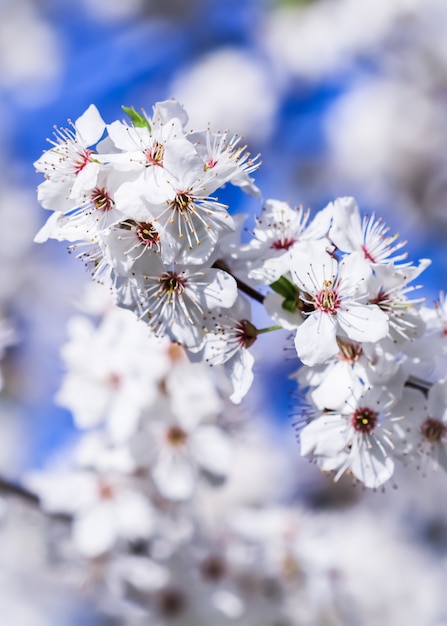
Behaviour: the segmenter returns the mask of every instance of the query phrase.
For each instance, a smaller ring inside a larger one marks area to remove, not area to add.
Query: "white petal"
[[[188,458],[179,453],[165,451],[161,456],[155,465],[152,470],[152,476],[155,483],[161,494],[169,499],[176,500],[183,500],[189,498],[192,494],[194,490],[196,479],[195,473]]]
[[[362,384],[355,370],[350,363],[342,362],[337,362],[332,364],[325,370],[325,374],[322,381],[310,394],[313,402],[321,410],[327,409],[334,410],[342,409],[347,399],[353,396],[353,392],[361,388]]]
[[[38,200],[42,207],[46,209],[61,213],[65,213],[75,208],[77,203],[74,199],[70,199],[68,196],[70,192],[70,184],[65,181],[56,181],[52,180],[46,180],[38,186],[37,193]]]
[[[316,214],[311,223],[306,230],[306,239],[317,239],[322,238],[327,236],[332,219],[333,215],[333,204],[331,203]],[[329,245],[329,241],[327,241],[327,245]]]
[[[301,430],[299,435],[301,451],[301,456],[324,456],[331,457],[335,456],[342,450],[346,443],[346,439],[345,435],[347,427],[347,423],[345,418],[338,414],[326,414],[312,421]]]
[[[238,295],[236,280],[229,274],[223,270],[209,269],[204,272],[204,280],[209,283],[203,292],[205,303],[207,308],[212,309],[218,306],[228,308],[234,304]]]
[[[293,312],[293,313],[282,308],[282,304],[285,298],[274,292],[270,292],[265,296],[264,303],[267,312],[272,319],[284,328],[288,330],[294,330],[303,323],[304,319],[303,315],[299,311]]]
[[[177,364],[171,375],[166,376],[165,383],[170,399],[170,408],[175,417],[179,420],[180,424],[188,430],[195,427],[200,422],[207,418],[213,417],[219,413],[222,407],[222,403],[215,386],[210,377],[209,367],[204,364],[186,362],[182,364]]]
[[[350,303],[349,306],[344,307],[338,311],[337,316],[339,324],[344,330],[349,338],[355,341],[364,342],[376,342],[385,337],[388,333],[388,315],[376,305],[362,305],[355,303]]]
[[[141,404],[133,401],[133,396],[130,394],[121,393],[116,395],[114,402],[113,402],[107,417],[107,431],[111,439],[114,444],[121,444],[127,442],[135,433],[138,427],[143,408]]]
[[[368,442],[359,436],[360,444],[352,447],[352,460],[350,468],[355,477],[359,479],[367,488],[377,488],[386,482],[392,475],[394,471],[394,461],[386,454],[381,445],[378,444],[374,437],[369,437]]]
[[[212,595],[212,602],[230,621],[238,620],[242,617],[245,607],[241,598],[232,592],[225,589],[216,590]]]
[[[92,104],[88,108],[75,122],[75,127],[85,146],[91,146],[97,143],[103,134],[106,126],[96,106]]]
[[[69,198],[77,200],[82,200],[84,194],[88,191],[92,190],[96,183],[99,171],[100,164],[93,162],[88,162],[82,170],[76,177]]]
[[[43,243],[47,241],[53,234],[57,228],[59,220],[62,215],[63,214],[54,212],[50,216],[45,223],[38,232],[34,238],[34,243]]]
[[[115,517],[113,507],[110,502],[105,503],[100,503],[85,514],[75,520],[73,526],[73,539],[77,547],[82,554],[87,557],[92,558],[96,557],[106,552],[112,548],[115,542],[116,538]]]
[[[342,297],[355,294],[367,294],[368,281],[373,275],[371,265],[365,260],[363,252],[357,251],[343,257],[339,265],[340,292]]]
[[[116,500],[115,505],[116,524],[119,535],[130,540],[150,537],[154,529],[154,519],[153,512],[149,504],[149,500],[139,493],[127,492],[122,493]]]
[[[114,564],[120,575],[134,587],[144,592],[149,592],[156,591],[167,585],[169,581],[169,570],[165,567],[149,558],[142,558],[138,556],[130,555],[122,555]]]
[[[107,407],[110,400],[110,392],[108,388],[95,380],[91,380],[84,375],[74,372],[67,375],[55,397],[55,402],[59,405],[72,411],[74,420],[76,424],[79,428],[90,428],[96,426],[104,420]]]
[[[186,266],[191,265],[204,265],[211,255],[217,245],[214,240],[208,236],[208,232],[204,227],[200,227],[195,230],[200,241],[200,245],[197,245],[191,249],[188,241],[184,238],[180,241],[184,242],[179,246],[179,240],[171,235],[167,230],[162,237],[162,248],[161,252],[165,263],[168,264],[174,261]],[[170,235],[171,238],[169,242],[171,249],[166,252],[166,235]]]
[[[116,209],[121,212],[125,216],[137,221],[147,222],[152,221],[153,217],[150,212],[147,205],[142,198],[141,189],[143,185],[142,181],[139,180],[130,182],[124,182],[114,194],[114,198]]]
[[[293,249],[291,253],[291,273],[297,285],[304,291],[312,295],[317,293],[323,289],[325,281],[329,281],[334,282],[338,269],[338,264],[335,258],[327,253],[327,240],[318,240],[313,242],[305,242],[297,244]]]
[[[108,134],[116,148],[127,153],[135,152],[137,146],[148,144],[149,140],[149,133],[147,128],[135,128],[122,123],[118,119],[107,126]],[[143,157],[142,152],[139,153],[140,159]],[[123,157],[129,158],[129,155],[123,155]]]
[[[445,446],[446,445],[441,442],[440,442],[436,445],[434,457],[442,468],[446,471],[447,471],[447,451]]]
[[[336,339],[336,324],[333,315],[317,311],[309,316],[297,330],[295,338],[295,345],[298,356],[305,365],[312,366],[324,362],[332,356],[338,353],[339,349]]]
[[[230,378],[233,388],[233,392],[230,397],[231,401],[236,404],[239,404],[250,388],[253,382],[254,378],[252,370],[254,362],[254,358],[251,352],[246,349],[242,349],[237,352],[233,358],[224,363],[224,367]]]
[[[162,124],[166,124],[174,119],[178,119],[183,127],[188,123],[188,116],[183,106],[175,100],[172,99],[156,103],[154,107],[154,113],[153,118],[154,122],[159,120]]]
[[[165,147],[165,151],[163,163],[164,168],[171,180],[173,186],[179,191],[184,191],[190,187],[197,185],[197,179],[203,176],[204,171],[203,166],[203,161],[191,143],[185,139],[175,139],[168,142]]]
[[[447,414],[447,382],[445,379],[434,384],[431,388],[428,395],[428,413],[434,418],[446,420]]]
[[[336,199],[333,204],[333,221],[329,235],[335,245],[344,252],[352,252],[359,249],[363,242],[363,238],[361,222],[358,206],[354,198],[350,197],[342,197]]]
[[[229,472],[232,456],[232,447],[229,437],[218,427],[211,425],[199,427],[191,436],[191,449],[200,467],[201,467],[219,476],[225,476]]]

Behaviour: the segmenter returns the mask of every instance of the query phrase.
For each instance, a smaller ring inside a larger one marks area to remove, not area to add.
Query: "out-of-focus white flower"
[[[221,480],[225,478],[231,467],[232,452],[230,439],[221,428],[212,424],[201,423],[193,427],[190,422],[166,420],[151,421],[148,426],[149,438],[147,445],[146,454],[151,459],[150,470],[153,479],[159,491],[166,498],[174,501],[190,499],[196,488],[200,471],[204,471]],[[139,442],[140,451],[144,453]]]
[[[430,185],[436,186],[439,173],[435,161],[443,162],[446,126],[442,110],[435,106],[430,93],[426,93],[417,80],[414,85],[407,77],[392,76],[361,81],[338,99],[328,113],[325,124],[330,150],[330,175],[343,180],[345,186],[350,185],[354,190],[358,190],[372,202],[377,204],[392,196],[397,211],[402,204],[406,209],[404,220],[415,220],[417,204],[428,205]],[[420,177],[420,186],[417,198],[412,197],[415,177]],[[410,100],[412,105],[403,121],[402,110]]]
[[[180,345],[173,343],[168,350],[168,355],[171,361],[171,365],[164,378],[162,392],[167,395],[170,413],[181,423],[194,427],[198,424],[209,420],[214,421],[224,407],[216,382],[213,371],[204,363],[190,363],[185,351]]]
[[[171,91],[179,101],[183,102],[189,113],[191,123],[197,127],[202,126],[205,119],[213,129],[225,131],[231,120],[231,130],[240,134],[249,139],[259,142],[267,139],[272,129],[279,98],[278,88],[273,81],[268,65],[264,63],[248,52],[232,48],[225,48],[210,53],[200,59],[194,65],[178,74],[171,87]],[[201,97],[197,98],[199,92]]]
[[[447,471],[447,379],[436,382],[429,390],[426,399],[419,390],[410,390],[413,395],[412,400],[414,409],[409,414],[408,441],[411,447],[409,451],[411,455],[425,471],[429,465],[435,470],[440,467]]]
[[[27,479],[27,483],[40,497],[43,508],[50,513],[66,513],[74,517],[73,528],[73,540],[79,551],[86,557],[93,558],[103,554],[113,548],[118,539],[130,541],[146,539],[153,534],[155,523],[153,509],[148,498],[134,489],[122,476],[102,475],[86,471],[76,471],[71,473],[43,474],[30,474]]]
[[[63,65],[64,50],[57,33],[50,21],[46,21],[36,5],[30,0],[22,0],[18,2],[7,0],[0,6],[0,86],[12,93],[14,99],[19,102],[21,107],[30,108],[36,107],[51,101],[57,93]]]
[[[397,0],[391,3],[386,0],[378,0],[372,4],[360,7],[356,0],[342,0],[336,3],[326,2],[312,3],[308,6],[295,8],[285,8],[269,13],[262,31],[262,43],[268,51],[279,74],[319,79],[335,71],[344,69],[352,63],[357,55],[375,50],[403,17],[412,15],[418,6],[418,0]],[[368,23],[367,33],[361,26]]]
[[[161,494],[166,498],[174,500],[185,500],[193,495],[201,472],[204,471],[220,481],[224,480],[230,469],[232,454],[232,445],[230,436],[216,423],[216,418],[224,407],[214,380],[213,371],[204,364],[190,362],[184,349],[177,344],[171,344],[168,354],[171,360],[171,366],[160,385],[157,402],[146,415],[141,429],[131,440],[131,452],[136,464],[149,472]]]
[[[124,441],[135,431],[143,411],[148,408],[157,396],[157,385],[168,370],[169,362],[166,342],[152,336],[146,324],[139,323],[131,313],[122,309],[116,308],[108,312],[98,329],[86,318],[80,317],[72,319],[70,325],[70,340],[62,349],[63,358],[68,371],[55,400],[61,405],[71,410],[78,426],[82,428],[90,428],[106,421],[109,433],[117,441]]]

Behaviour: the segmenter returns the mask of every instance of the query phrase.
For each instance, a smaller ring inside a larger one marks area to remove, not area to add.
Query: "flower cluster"
[[[302,513],[267,502],[268,480],[256,489],[253,480],[258,481],[259,473],[251,477],[253,457],[258,465],[268,462],[271,474],[276,459],[259,437],[254,445],[246,424],[236,429],[224,397],[229,393],[218,369],[202,363],[191,363],[181,345],[147,333],[147,327],[128,311],[108,305],[95,324],[86,314],[76,316],[69,323],[69,338],[62,351],[67,372],[55,401],[70,410],[82,434],[69,455],[71,464],[28,475],[27,482],[48,514],[70,516],[70,540],[86,566],[100,572],[109,617],[121,616],[130,624],[139,624],[138,618],[162,626],[176,620],[183,624],[251,624],[260,620],[273,626],[280,615],[285,620],[308,619],[323,626],[324,618],[308,596],[324,579],[326,603],[332,604],[332,566],[318,564],[314,557],[302,563],[303,544],[311,529],[302,530]],[[247,476],[247,484],[243,485],[238,473]]]
[[[392,477],[396,463],[427,456],[446,469],[447,416],[446,381],[439,372],[445,371],[445,333],[447,314],[444,298],[433,310],[425,307],[423,298],[411,298],[414,282],[430,262],[410,263],[401,243],[375,215],[362,217],[353,197],[338,198],[310,219],[309,212],[275,199],[266,200],[249,242],[239,242],[240,221],[214,195],[228,182],[256,196],[260,194],[250,175],[258,166],[235,136],[210,130],[187,131],[187,116],[183,107],[173,100],[156,104],[150,117],[123,106],[131,121],[106,124],[93,104],[69,129],[57,130],[51,147],[34,165],[47,177],[37,192],[43,208],[54,211],[35,239],[43,241],[50,237],[71,242],[71,249],[85,261],[95,280],[108,286],[120,308],[129,310],[147,324],[119,333],[119,350],[113,360],[106,353],[117,324],[124,324],[122,314],[114,313],[93,340],[91,326],[84,320],[73,322],[73,344],[66,347],[63,354],[70,372],[57,399],[72,410],[81,428],[106,421],[108,435],[115,442],[133,437],[143,417],[160,403],[160,386],[166,390],[170,351],[179,352],[199,369],[211,364],[232,402],[239,403],[252,385],[254,356],[251,348],[261,333],[282,329],[293,332],[295,349],[301,365],[297,375],[305,406],[299,434],[302,455],[313,457],[323,470],[334,471],[337,478],[347,471],[368,487],[377,488]],[[195,409],[193,423],[164,403],[167,417],[149,422],[146,451],[162,440],[176,450],[197,437],[219,436],[214,427],[202,425],[202,409]],[[149,461],[152,477],[163,494],[190,489],[183,484],[193,471],[182,466],[181,479],[163,482],[167,471],[155,459],[168,458],[160,454]],[[247,296],[264,305],[273,322],[268,328],[256,328]],[[178,372],[175,399],[184,387],[195,393],[194,377]],[[96,401],[86,403],[82,385],[89,386]],[[177,408],[188,403],[172,399]],[[147,340],[147,350],[137,349]]]
[[[49,237],[76,242],[73,247],[91,269],[94,279],[111,284],[119,304],[135,311],[147,321],[156,334],[169,336],[192,350],[199,350],[203,344],[203,312],[218,307],[229,308],[236,299],[236,282],[227,273],[212,267],[218,242],[223,234],[232,231],[234,225],[227,206],[219,202],[214,194],[229,181],[254,194],[258,191],[249,175],[258,165],[239,144],[239,138],[210,131],[186,132],[187,116],[183,108],[173,100],[156,104],[151,118],[126,108],[134,124],[130,125],[119,121],[106,125],[93,105],[68,129],[56,131],[52,146],[35,164],[37,170],[45,174],[46,180],[39,187],[38,198],[44,208],[54,211],[37,237],[40,242]]]
[[[110,548],[121,535],[128,539],[148,538],[153,532],[154,507],[149,503],[155,492],[166,501],[181,502],[191,498],[203,472],[211,479],[222,481],[229,470],[231,459],[231,443],[224,429],[216,420],[221,411],[222,403],[218,383],[205,363],[190,363],[181,345],[148,334],[146,325],[139,323],[131,312],[112,306],[103,315],[97,326],[86,315],[73,318],[69,326],[69,339],[62,352],[67,372],[55,401],[72,412],[76,424],[85,434],[75,454],[75,471],[63,472],[56,481],[47,477],[35,477],[30,481],[38,492],[42,491],[44,504],[50,510],[62,511],[75,515],[75,539],[82,553],[94,556]]]

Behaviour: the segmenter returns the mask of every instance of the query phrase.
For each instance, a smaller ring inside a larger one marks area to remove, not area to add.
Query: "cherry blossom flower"
[[[326,410],[337,410],[342,408],[352,395],[362,393],[364,387],[381,386],[386,385],[388,390],[397,398],[401,397],[405,381],[408,376],[407,364],[405,356],[396,352],[394,343],[386,340],[374,343],[367,343],[361,344],[348,340],[337,339],[340,351],[323,364],[299,369],[295,376],[301,388],[308,388],[307,399],[321,411]]]
[[[150,118],[144,113],[142,118],[147,123],[137,126],[117,121],[107,126],[108,136],[118,152],[108,157],[117,167],[142,171],[149,169],[152,174],[156,173],[156,168],[162,168],[163,164],[165,147],[168,142],[184,138],[184,127],[188,120],[187,113],[181,105],[173,99],[162,102],[158,102],[153,108],[153,114]]]
[[[50,141],[52,148],[46,151],[34,164],[37,170],[45,174],[47,180],[38,186],[38,200],[44,208],[62,212],[68,211],[76,207],[83,193],[87,190],[92,190],[95,186],[101,164],[96,158],[96,152],[93,146],[101,139],[105,129],[105,124],[94,104],[90,106],[72,125],[72,128],[56,129],[55,134],[55,139]]]
[[[298,327],[295,338],[295,346],[299,357],[303,363],[310,366],[323,362],[338,352],[339,348],[336,339],[338,333],[357,342],[373,342],[384,338],[388,332],[388,317],[377,305],[366,303],[366,282],[371,274],[370,267],[354,254],[347,256],[338,264],[335,258],[327,253],[325,244],[320,242],[308,243],[306,251],[299,249],[294,252],[292,275],[301,292],[300,296],[306,318],[304,322]]]
[[[407,264],[403,266],[395,266],[391,263],[386,265],[375,265],[373,274],[368,278],[368,290],[370,294],[369,302],[375,304],[388,315],[390,333],[393,339],[400,341],[416,337],[422,330],[423,326],[415,306],[426,300],[422,298],[410,300],[406,294],[421,287],[421,285],[407,285],[421,274],[431,263],[429,259],[422,259],[417,266]]]
[[[210,170],[204,171],[203,161],[192,144],[187,141],[173,141],[166,145],[163,164],[155,182],[142,175],[136,182],[123,184],[115,196],[120,209],[127,217],[141,221],[153,222],[159,231],[161,237],[163,261],[167,264],[175,260],[186,263],[203,263],[208,259],[220,235],[233,229],[234,225],[227,206],[219,202],[212,194],[226,182],[225,178],[217,176]],[[165,241],[165,232],[168,236]]]
[[[309,224],[310,210],[304,211],[303,207],[293,208],[286,202],[270,199],[265,203],[261,217],[256,218],[256,225],[253,231],[253,238],[248,248],[257,254],[248,275],[257,280],[268,283],[272,283],[279,279],[281,275],[285,274],[291,269],[293,250],[304,242],[308,242],[325,237],[328,233],[332,214],[332,207],[327,208],[319,212]]]
[[[108,312],[97,329],[87,318],[82,317],[72,318],[69,327],[70,338],[61,351],[68,371],[56,396],[56,402],[72,411],[76,424],[81,428],[91,428],[106,421],[110,436],[117,441],[126,440],[135,430],[142,413],[156,400],[158,383],[165,373],[169,365],[166,342],[152,336],[146,325],[139,323],[131,313],[122,309],[116,308]]]
[[[209,129],[206,131],[191,133],[187,135],[189,141],[193,143],[197,151],[204,161],[204,171],[212,171],[221,180],[240,187],[244,191],[254,196],[260,196],[260,192],[249,175],[259,167],[258,157],[252,159],[244,146],[238,146],[242,138],[235,135],[229,139],[229,133],[213,132]]]
[[[433,385],[428,392],[426,399],[419,390],[410,390],[413,394],[413,410],[408,413],[410,424],[408,435],[408,442],[410,447],[408,452],[425,471],[429,465],[434,471],[440,467],[447,472],[447,379],[444,378]]]
[[[353,395],[340,411],[328,412],[313,420],[300,431],[301,453],[305,456],[311,456],[317,459],[321,468],[326,471],[336,470],[335,481],[348,470],[367,487],[376,488],[390,479],[394,471],[393,449],[395,445],[393,441],[399,437],[395,424],[402,419],[403,415],[396,411],[396,401],[391,395],[376,387],[365,390],[362,394]]]
[[[188,269],[180,267],[167,267],[160,265],[157,273],[150,275],[135,278],[139,300],[138,305],[140,318],[147,320],[154,333],[160,336],[166,335],[191,349],[197,350],[202,346],[204,337],[204,316],[206,312],[217,307],[227,308],[233,304],[237,296],[236,280],[224,271],[210,268],[197,272],[193,272]]]
[[[229,437],[217,426],[210,424],[200,424],[193,428],[182,422],[152,422],[149,427],[151,436],[152,444],[148,451],[152,458],[151,469],[151,474],[154,481],[161,494],[168,499],[183,500],[190,498],[194,492],[198,478],[199,471],[204,470],[222,480],[230,470],[231,464],[231,445]]]
[[[150,501],[143,494],[132,488],[122,476],[103,476],[90,471],[78,470],[70,473],[35,473],[29,475],[27,482],[39,495],[44,509],[51,513],[65,513],[73,516],[73,541],[80,553],[89,558],[95,558],[111,550],[119,539],[129,541],[151,537],[155,528],[155,515]]]
[[[255,359],[249,349],[257,339],[258,331],[250,321],[251,316],[250,305],[245,298],[239,297],[234,306],[226,311],[216,315],[207,320],[207,330],[203,355],[206,362],[212,365],[223,365],[224,370],[230,381],[233,389],[230,400],[235,403],[240,403],[242,399],[247,393],[253,383],[254,377],[252,370]]]
[[[403,253],[396,256],[391,256],[407,244],[404,242],[396,242],[398,235],[388,236],[389,229],[380,219],[376,220],[374,215],[369,217],[365,216],[361,221],[358,205],[353,197],[340,197],[333,202],[333,220],[329,235],[334,244],[342,251],[350,253],[361,250],[365,259],[372,264],[377,264],[401,261],[407,258],[407,253]]]

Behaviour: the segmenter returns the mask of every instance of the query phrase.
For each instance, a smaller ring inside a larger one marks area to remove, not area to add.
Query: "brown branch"
[[[72,518],[69,514],[61,513],[49,513],[42,508],[39,496],[25,487],[0,476],[0,494],[6,497],[12,497],[24,502],[40,512],[44,515],[67,523],[71,522]]]
[[[415,389],[421,392],[425,396],[427,396],[430,389],[434,384],[414,376],[410,376],[408,380],[404,384],[404,386],[410,388]]]
[[[17,484],[18,483],[11,482],[0,476],[0,493],[6,496],[12,496],[20,499],[31,505],[36,506],[40,508],[40,498],[34,493],[22,486]]]

